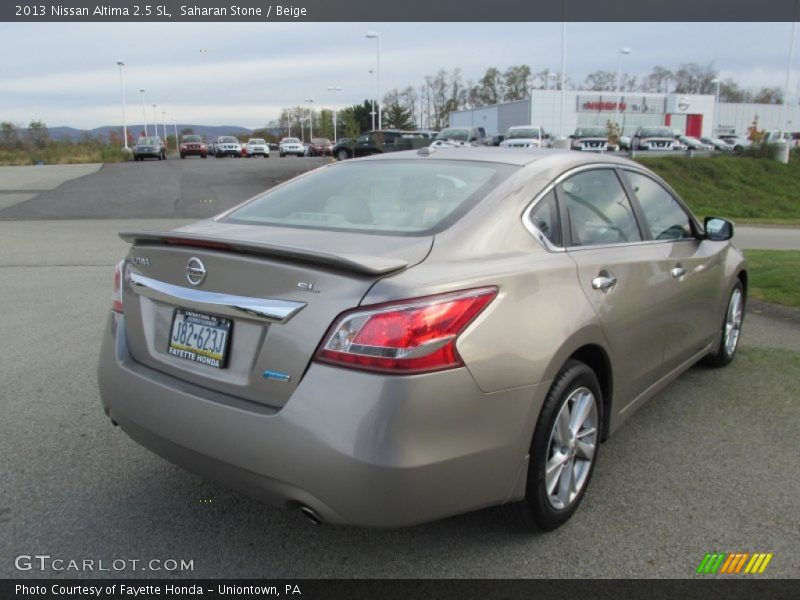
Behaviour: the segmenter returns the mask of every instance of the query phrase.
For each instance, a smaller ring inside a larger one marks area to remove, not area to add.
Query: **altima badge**
[[[189,283],[195,286],[198,286],[202,284],[206,277],[207,273],[204,263],[197,257],[193,257],[188,260],[186,271],[186,275]]]

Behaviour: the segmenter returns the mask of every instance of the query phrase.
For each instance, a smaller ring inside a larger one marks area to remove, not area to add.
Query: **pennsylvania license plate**
[[[168,353],[173,356],[218,368],[225,368],[227,355],[231,335],[232,321],[228,319],[181,309],[176,309],[174,314],[169,342]]]

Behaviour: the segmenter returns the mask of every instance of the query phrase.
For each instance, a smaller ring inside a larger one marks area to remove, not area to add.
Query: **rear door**
[[[674,368],[701,350],[717,332],[721,322],[721,315],[714,314],[714,307],[718,305],[720,285],[724,276],[720,255],[721,245],[701,240],[697,233],[697,226],[686,210],[667,188],[653,178],[643,172],[627,169],[623,171],[631,193],[638,201],[645,226],[662,256],[663,268],[669,272],[672,285],[672,294],[666,310],[668,317],[668,330],[665,348],[665,362],[668,369]]]
[[[627,403],[650,386],[663,372],[663,354],[667,328],[664,312],[672,293],[671,280],[658,247],[647,240],[639,225],[637,216],[615,168],[609,165],[600,165],[577,171],[558,186],[560,201],[566,212],[564,234],[568,252],[577,265],[581,288],[595,309],[611,352],[611,361],[615,376],[615,394]]]

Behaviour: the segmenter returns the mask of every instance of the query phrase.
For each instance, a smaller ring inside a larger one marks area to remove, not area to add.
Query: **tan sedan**
[[[130,231],[121,236],[133,245],[116,272],[114,297],[97,370],[103,405],[111,420],[142,445],[188,469],[259,495],[271,503],[300,510],[311,520],[377,526],[404,526],[493,505],[504,505],[525,526],[552,529],[569,519],[586,493],[601,445],[637,408],[701,358],[723,367],[735,357],[744,313],[747,273],[743,255],[731,243],[733,225],[717,217],[700,224],[673,190],[649,170],[626,159],[564,151],[468,147],[411,151],[328,165],[291,180],[215,218],[167,232]]]

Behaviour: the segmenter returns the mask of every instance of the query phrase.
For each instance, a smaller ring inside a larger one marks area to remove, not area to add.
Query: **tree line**
[[[383,128],[411,129],[415,128],[439,130],[447,126],[450,112],[527,99],[533,90],[562,89],[561,73],[547,69],[534,72],[529,65],[513,65],[504,70],[490,66],[478,80],[465,79],[460,68],[449,70],[441,69],[434,75],[426,76],[420,84],[386,90],[381,105]],[[783,92],[779,86],[763,87],[757,90],[745,87],[730,77],[720,81],[718,71],[713,64],[683,63],[673,70],[661,65],[654,66],[648,74],[641,76],[622,73],[620,78],[621,88],[625,92],[650,93],[716,94],[719,80],[719,102],[781,104]],[[280,118],[267,124],[269,129],[286,131],[290,125],[293,135],[299,136],[303,125],[307,133],[309,121],[312,117],[315,136],[333,138],[333,122],[330,110],[312,111],[308,105],[283,109]],[[339,137],[350,137],[372,129],[371,100],[365,100],[360,104],[344,107],[337,113]],[[616,72],[597,70],[586,76],[582,82],[576,82],[568,76],[563,84],[564,89],[609,92],[617,91],[618,77]]]

